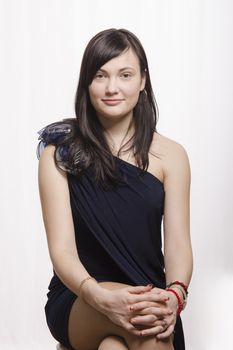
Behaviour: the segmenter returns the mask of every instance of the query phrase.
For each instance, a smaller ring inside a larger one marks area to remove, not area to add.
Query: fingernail
[[[148,284],[147,286],[153,287],[153,284]]]

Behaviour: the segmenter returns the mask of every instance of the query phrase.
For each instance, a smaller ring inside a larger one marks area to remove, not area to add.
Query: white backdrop
[[[43,310],[46,299],[47,287],[52,274],[41,213],[37,183],[37,172],[38,162],[36,157],[37,131],[49,123],[74,114],[74,97],[82,53],[89,39],[98,31],[112,27],[124,27],[134,32],[141,40],[147,53],[154,88],[160,112],[158,131],[182,144],[189,154],[192,173],[191,198],[191,228],[194,256],[194,272],[190,290],[189,304],[183,314],[187,350],[209,350],[230,349],[232,345],[231,322],[233,285],[232,214],[233,201],[232,192],[233,163],[231,134],[233,105],[232,92],[233,74],[232,23],[233,3],[229,0],[142,0],[95,1],[61,0],[0,0],[1,60],[0,68],[1,102],[1,212],[0,277],[0,349],[7,350],[14,349],[55,350],[55,343],[47,327]]]

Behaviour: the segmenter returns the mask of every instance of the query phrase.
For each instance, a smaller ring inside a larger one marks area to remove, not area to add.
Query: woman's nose
[[[119,89],[118,87],[117,80],[114,78],[109,78],[106,85],[106,93],[111,94],[113,94],[118,93]]]

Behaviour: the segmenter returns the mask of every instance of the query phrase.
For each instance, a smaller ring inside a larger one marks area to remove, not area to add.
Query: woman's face
[[[145,77],[141,77],[140,67],[138,58],[132,49],[129,49],[119,56],[112,59],[105,64],[99,69],[94,77],[92,82],[89,86],[89,93],[91,102],[97,113],[99,119],[106,118],[116,119],[128,117],[133,117],[133,109],[137,103],[140,91],[144,90],[145,82]]]

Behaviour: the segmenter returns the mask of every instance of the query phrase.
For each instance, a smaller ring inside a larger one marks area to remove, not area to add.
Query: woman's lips
[[[103,102],[107,105],[114,106],[119,104],[124,100],[122,99],[102,99]]]

